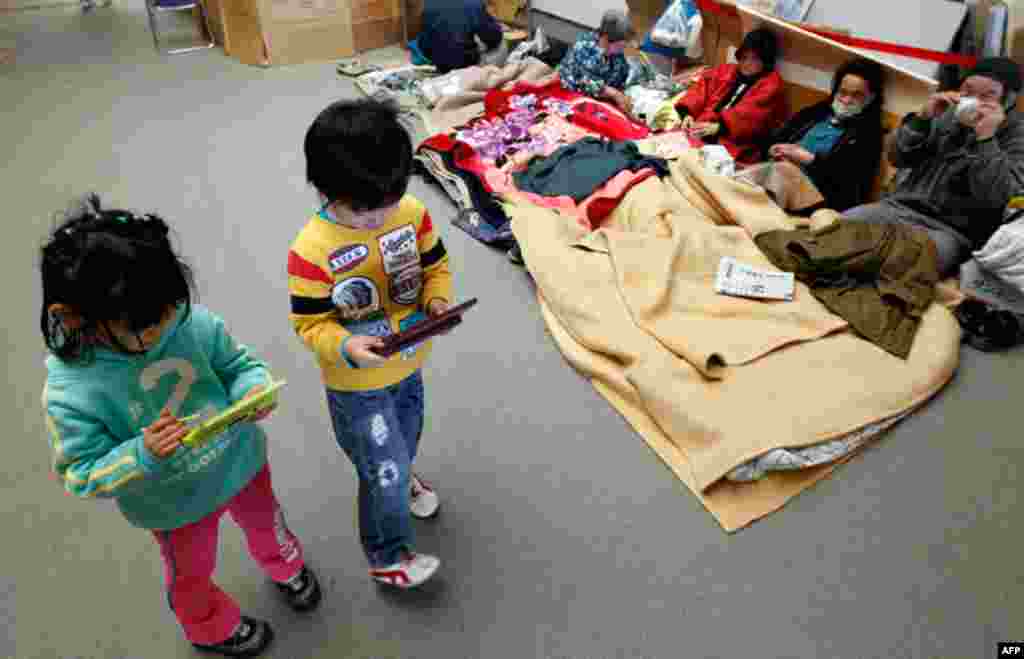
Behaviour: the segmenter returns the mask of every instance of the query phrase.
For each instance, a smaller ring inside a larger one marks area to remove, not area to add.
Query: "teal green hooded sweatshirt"
[[[97,346],[94,359],[82,364],[64,362],[52,355],[46,360],[48,375],[43,398],[54,457],[53,468],[69,494],[81,497],[112,497],[131,524],[148,529],[169,530],[192,524],[221,507],[250,482],[266,463],[266,438],[261,428],[253,423],[239,423],[199,447],[179,447],[173,455],[159,460],[143,446],[143,429],[155,421],[165,406],[178,416],[219,411],[242,398],[253,386],[270,384],[268,369],[227,333],[223,320],[201,306],[193,306],[187,317],[182,309],[164,332],[157,344],[143,355],[129,355]]]

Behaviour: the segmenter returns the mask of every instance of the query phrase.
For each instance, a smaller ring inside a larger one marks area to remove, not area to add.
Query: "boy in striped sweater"
[[[316,356],[326,385],[328,406],[338,443],[352,461],[359,478],[359,522],[362,545],[374,580],[402,588],[417,587],[437,572],[438,558],[413,552],[410,517],[434,517],[440,504],[436,493],[411,471],[423,426],[424,398],[421,368],[430,350],[429,341],[386,359],[373,352],[385,336],[403,330],[429,315],[441,315],[450,304],[452,283],[447,253],[422,203],[405,193],[412,170],[412,144],[393,107],[373,101],[337,102],[321,112],[307,132],[304,145],[308,180],[320,194],[322,205],[293,242],[288,259],[292,325]]]

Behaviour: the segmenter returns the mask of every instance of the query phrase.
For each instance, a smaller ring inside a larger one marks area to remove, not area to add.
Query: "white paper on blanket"
[[[715,281],[715,289],[716,293],[740,297],[792,301],[795,289],[795,278],[793,273],[760,269],[744,264],[729,256],[721,257]]]

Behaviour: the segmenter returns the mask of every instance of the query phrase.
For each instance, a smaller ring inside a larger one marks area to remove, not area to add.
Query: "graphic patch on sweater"
[[[378,239],[385,273],[390,276],[412,265],[419,263],[420,257],[415,228],[412,224],[408,224],[385,234]]]
[[[407,305],[413,305],[418,303],[422,288],[422,270],[418,262],[389,276],[389,287],[392,300],[398,304]]]
[[[331,298],[344,320],[357,320],[365,318],[381,309],[380,294],[376,285],[371,279],[364,277],[350,277],[335,284],[332,290]]]
[[[355,244],[346,246],[331,253],[328,260],[330,269],[333,274],[340,274],[352,270],[365,261],[369,254],[369,248],[364,244]]]

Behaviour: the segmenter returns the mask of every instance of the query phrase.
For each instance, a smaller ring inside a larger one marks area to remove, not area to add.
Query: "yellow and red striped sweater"
[[[368,391],[396,384],[421,367],[429,352],[429,342],[393,356],[380,367],[359,369],[342,355],[342,346],[347,337],[354,335],[383,335],[400,331],[420,319],[428,303],[435,298],[451,302],[452,277],[447,253],[422,203],[408,194],[381,228],[371,231],[339,225],[322,212],[313,216],[291,245],[288,261],[289,288],[291,297],[291,321],[296,332],[317,357],[327,387],[341,391]]]

